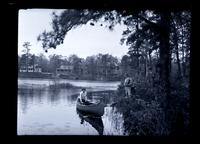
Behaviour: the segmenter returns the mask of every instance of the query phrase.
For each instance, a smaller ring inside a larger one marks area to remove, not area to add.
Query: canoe
[[[105,103],[104,105],[101,101],[99,102],[93,103],[89,105],[85,105],[79,102],[81,101],[77,100],[76,106],[77,110],[84,112],[85,112],[98,116],[103,116],[104,112],[104,111]]]
[[[80,111],[77,109],[77,113],[79,116],[81,120],[82,124],[83,124],[84,121],[88,122],[95,130],[96,128],[96,132],[97,131],[99,135],[103,135],[104,127],[103,122],[101,116],[99,116],[97,117],[92,115],[85,112],[84,113]]]

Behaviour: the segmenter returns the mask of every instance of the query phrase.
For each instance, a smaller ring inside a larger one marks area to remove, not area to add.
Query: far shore
[[[83,79],[72,79],[68,78],[70,79],[57,78],[56,79],[57,80],[67,80],[80,81],[92,81],[105,82],[118,82],[121,80],[116,81],[118,80],[97,80]],[[54,79],[56,78],[49,77],[51,78],[43,78],[37,77],[39,78],[35,78],[29,77],[31,78],[23,77],[18,77],[18,79],[33,79],[38,80],[36,79],[41,80],[56,80]]]

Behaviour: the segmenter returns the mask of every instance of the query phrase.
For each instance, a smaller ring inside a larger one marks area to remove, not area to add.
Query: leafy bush
[[[134,100],[130,98],[131,99],[123,99],[119,102],[118,102],[116,106],[119,111],[123,114],[125,131],[129,135],[165,135],[167,131],[166,130],[164,126],[165,125],[164,118],[164,114],[159,104],[155,101],[147,102],[141,99],[136,99]]]
[[[116,105],[117,109],[123,114],[125,131],[130,135],[151,135],[155,136],[160,135],[177,135],[188,134],[189,130],[189,87],[185,81],[185,83],[181,82],[172,83],[171,88],[171,92],[170,99],[166,99],[170,104],[169,109],[164,109],[163,105],[166,101],[163,99],[164,95],[163,89],[159,85],[159,83],[153,86],[145,82],[137,83],[136,88],[136,92],[137,98],[131,98],[125,99],[124,87],[121,82],[120,86],[119,84],[117,95],[118,102]]]

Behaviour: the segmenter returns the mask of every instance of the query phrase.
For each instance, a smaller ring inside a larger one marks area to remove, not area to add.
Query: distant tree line
[[[44,54],[41,54],[37,56],[33,54],[28,53],[28,56],[27,53],[18,56],[18,69],[23,66],[30,65],[28,66],[37,64],[42,68],[42,72],[47,73],[51,73],[56,74],[56,70],[62,66],[62,65],[67,66],[73,66],[72,73],[71,71],[72,76],[76,77],[79,79],[102,80],[120,80],[122,74],[124,70],[120,60],[118,58],[108,54],[100,54],[86,57],[85,59],[81,58],[74,54],[69,56],[70,57],[65,57],[61,55],[51,55],[47,58]]]

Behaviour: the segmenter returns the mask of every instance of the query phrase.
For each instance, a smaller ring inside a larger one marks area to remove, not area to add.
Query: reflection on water
[[[123,135],[123,120],[121,115],[114,108],[108,107],[105,108],[105,112],[103,116],[99,118],[89,117],[82,115],[84,114],[77,113],[76,108],[76,100],[80,89],[63,89],[53,90],[47,88],[43,89],[18,89],[18,114],[17,129],[18,135],[103,135]],[[110,94],[107,95],[103,94],[101,95],[96,95],[93,99],[101,98],[105,102],[109,103],[112,99]]]
[[[98,117],[95,116],[87,113],[82,112],[77,109],[77,115],[78,113],[80,120],[81,118],[81,122],[79,123],[84,124],[85,121],[89,123],[92,127],[96,129],[99,135],[103,135],[104,127],[102,119],[100,116]]]

